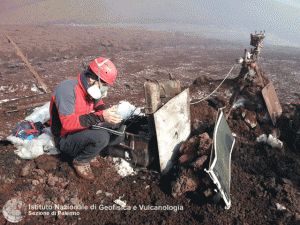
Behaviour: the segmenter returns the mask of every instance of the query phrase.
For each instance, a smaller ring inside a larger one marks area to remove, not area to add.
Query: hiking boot
[[[95,179],[95,175],[93,173],[91,169],[90,164],[81,164],[79,163],[75,160],[73,160],[73,164],[74,168],[76,171],[78,175],[79,176],[84,179],[91,181],[93,181]]]
[[[97,156],[95,157],[91,160],[90,165],[92,168],[99,168],[103,165],[98,161],[100,160],[98,160],[100,156]]]

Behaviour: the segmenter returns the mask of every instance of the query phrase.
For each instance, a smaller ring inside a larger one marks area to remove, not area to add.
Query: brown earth
[[[222,85],[217,94],[207,100],[191,106],[192,132],[193,139],[183,145],[176,165],[167,177],[153,171],[140,170],[137,175],[122,178],[117,174],[110,158],[102,158],[103,167],[94,171],[97,178],[93,183],[85,182],[76,176],[66,155],[52,156],[43,155],[33,160],[20,159],[14,153],[15,147],[5,140],[15,126],[29,114],[32,110],[16,108],[35,103],[43,103],[49,101],[49,95],[45,95],[1,104],[0,133],[1,140],[0,149],[0,209],[9,199],[16,198],[22,200],[25,204],[49,206],[59,205],[97,205],[97,209],[75,210],[80,215],[29,215],[29,211],[19,224],[175,224],[179,223],[186,224],[300,224],[300,154],[292,148],[293,136],[287,125],[295,110],[290,104],[299,100],[296,74],[299,50],[289,49],[289,52],[265,47],[261,60],[261,67],[274,83],[283,107],[283,114],[278,120],[276,128],[269,122],[264,121],[256,103],[246,105],[231,112],[228,123],[237,140],[232,156],[231,193],[232,207],[225,211],[222,201],[217,203],[213,197],[215,187],[202,168],[207,168],[210,154],[209,149],[218,108],[226,107],[223,111],[228,112],[230,99],[240,68],[236,67],[227,81]],[[243,52],[244,45],[186,36],[180,33],[164,33],[143,31],[57,26],[1,26],[0,65],[0,100],[36,95],[42,93],[34,87],[35,81],[27,68],[5,37],[8,34],[20,48],[40,75],[51,92],[60,81],[76,77],[86,65],[98,56],[108,57],[114,62],[118,70],[119,76],[104,102],[109,106],[125,99],[138,106],[144,106],[145,102],[142,86],[146,79],[167,79],[170,72],[181,81],[182,87],[190,87],[192,102],[212,92],[217,86],[235,61]],[[279,133],[284,145],[283,149],[273,148],[269,145],[255,142],[256,137],[262,134]],[[120,198],[127,203],[127,210],[122,210],[112,201]],[[174,185],[177,181],[183,185],[174,192]],[[0,215],[0,224],[11,224],[4,219]],[[33,212],[50,212],[54,211],[40,209]],[[279,210],[277,202],[287,209]],[[256,90],[248,90],[249,97]],[[163,205],[165,209],[155,208]],[[61,210],[68,213],[73,210]]]

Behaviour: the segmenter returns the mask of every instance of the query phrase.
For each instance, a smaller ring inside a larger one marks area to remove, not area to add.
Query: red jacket
[[[88,85],[87,84],[87,80],[85,71],[78,75],[77,79],[73,79],[64,81],[58,84],[56,88],[53,93],[50,105],[50,121],[51,131],[54,137],[62,137],[68,133],[73,132],[79,131],[87,129],[98,122],[103,121],[103,111],[105,107],[102,99],[98,100],[91,100],[91,99],[87,92]]]

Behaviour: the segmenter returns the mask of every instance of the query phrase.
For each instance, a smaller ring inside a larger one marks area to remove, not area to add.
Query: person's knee
[[[109,143],[110,139],[110,135],[108,131],[100,129],[98,130],[90,130],[88,129],[81,133],[80,137],[77,137],[82,140],[81,142],[86,146],[90,145],[94,146],[98,146],[101,148],[102,148],[106,147]]]
[[[93,138],[92,138],[95,143],[95,144],[99,145],[104,146],[104,147],[108,145],[110,140],[110,135],[108,131],[103,130],[99,129],[101,130],[93,130],[96,132],[93,132]]]
[[[110,135],[106,130],[105,133],[103,135],[103,139],[102,139],[104,147],[105,145],[106,147],[109,143],[110,139]]]

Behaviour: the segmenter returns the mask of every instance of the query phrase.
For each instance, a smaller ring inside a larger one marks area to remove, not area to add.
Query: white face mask
[[[90,86],[87,90],[88,94],[93,98],[96,99],[100,99],[102,96],[101,92],[98,86],[97,85],[94,85]]]
[[[107,97],[108,86],[102,86],[101,84],[101,91],[100,89],[97,85],[94,85],[90,86],[87,90],[88,93],[92,98],[97,99],[103,98]]]

